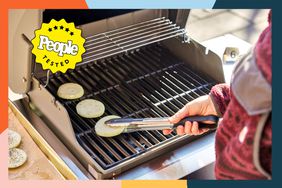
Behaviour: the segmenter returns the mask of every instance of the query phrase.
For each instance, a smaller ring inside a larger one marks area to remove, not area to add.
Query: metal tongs
[[[127,133],[131,132],[149,130],[157,130],[170,129],[174,129],[178,126],[180,125],[184,125],[186,121],[194,122],[195,121],[199,122],[199,129],[203,128],[216,129],[217,127],[219,118],[217,116],[211,115],[207,115],[209,116],[193,116],[187,117],[183,119],[179,122],[175,124],[174,124],[170,122],[168,117],[158,118],[122,118],[112,119],[105,122],[106,125],[112,127],[125,127],[123,133]],[[202,123],[207,121],[212,123],[211,124],[207,123]]]

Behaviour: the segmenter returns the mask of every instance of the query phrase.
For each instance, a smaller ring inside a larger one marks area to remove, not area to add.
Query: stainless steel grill
[[[96,135],[94,131],[94,127],[98,119],[88,119],[80,117],[75,110],[76,104],[81,100],[87,98],[91,98],[99,100],[105,104],[106,110],[105,115],[115,114],[124,117],[158,117],[171,116],[188,102],[202,95],[208,94],[210,89],[214,83],[211,79],[194,72],[188,65],[183,63],[174,56],[165,48],[158,43],[135,50],[114,56],[110,58],[97,61],[79,67],[64,74],[58,74],[51,76],[47,88],[56,96],[57,88],[62,84],[68,82],[75,82],[81,84],[85,90],[85,96],[78,100],[71,101],[58,98],[69,112],[76,137],[79,143],[95,161],[105,169],[110,168],[118,164],[140,155],[146,151],[150,150],[178,137],[174,132],[169,135],[163,135],[161,131],[144,131],[121,135],[113,138],[103,138]],[[45,85],[46,78],[40,80]]]
[[[163,178],[170,178],[167,174],[179,170],[178,178],[186,176],[191,166],[181,166],[182,170],[178,167],[191,156],[195,155],[193,147],[190,154],[186,155],[186,149],[196,143],[205,143],[207,136],[199,137],[185,136],[177,136],[174,131],[169,135],[163,135],[161,131],[143,131],[120,135],[112,138],[103,138],[96,135],[94,127],[98,119],[88,119],[80,117],[75,110],[76,104],[83,99],[90,98],[102,101],[107,109],[103,116],[113,114],[125,117],[162,117],[172,115],[190,101],[202,95],[208,94],[211,88],[215,83],[224,82],[224,77],[221,61],[218,56],[187,36],[184,30],[190,10],[159,10],[140,10],[79,25],[86,40],[85,46],[86,50],[81,63],[77,64],[75,70],[68,70],[66,74],[59,73],[50,75],[47,71],[43,70],[40,64],[35,63],[30,51],[30,45],[25,39],[32,38],[36,29],[40,28],[42,15],[42,10],[13,10],[16,15],[9,20],[9,58],[9,75],[9,86],[14,92],[24,94],[23,99],[13,102],[30,123],[45,139],[61,158],[57,158],[67,172],[71,169],[79,178],[86,176],[91,178],[102,179],[115,177],[119,178],[131,171],[138,170],[134,177],[148,171]],[[68,82],[75,82],[83,86],[85,93],[83,97],[78,100],[64,100],[57,97],[57,90],[60,85]],[[155,162],[151,159],[162,154],[163,161],[169,161],[168,165],[160,161]],[[207,151],[202,144],[198,149]],[[61,159],[67,165],[68,169],[62,164]],[[202,168],[201,163],[196,168]],[[139,165],[139,166],[129,171],[129,169]],[[192,143],[193,139],[199,139]]]

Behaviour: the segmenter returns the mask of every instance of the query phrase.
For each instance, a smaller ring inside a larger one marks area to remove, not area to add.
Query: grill
[[[185,177],[190,166],[178,169],[179,165],[187,162],[187,156],[183,148],[189,148],[190,144],[194,140],[206,140],[207,136],[178,136],[174,131],[169,135],[163,135],[161,131],[143,131],[123,134],[110,138],[99,137],[95,133],[95,125],[99,118],[88,119],[80,117],[76,112],[76,104],[84,99],[96,99],[104,103],[106,110],[103,116],[110,115],[139,118],[152,117],[164,117],[171,116],[186,104],[199,96],[208,94],[212,86],[220,82],[224,82],[224,78],[221,61],[219,57],[186,35],[183,29],[187,21],[189,10],[139,10],[116,16],[94,21],[80,26],[83,35],[86,39],[85,45],[86,51],[83,55],[83,61],[75,66],[75,70],[69,70],[64,74],[60,73],[52,74],[42,69],[41,65],[35,63],[30,51],[30,45],[25,40],[34,35],[34,30],[39,28],[41,23],[42,11],[32,9],[24,11],[13,10],[16,16],[9,18],[9,27],[10,39],[9,57],[9,86],[14,92],[24,94],[24,98],[17,102],[18,108],[34,127],[54,149],[70,170],[79,177],[83,178],[82,174],[91,178],[102,179],[114,177],[118,178],[134,171],[136,176],[149,172],[163,177],[162,172],[172,173],[177,170],[177,177]],[[84,96],[76,100],[65,100],[57,97],[57,90],[60,85],[70,82],[79,83],[85,90]],[[166,166],[160,161],[153,165],[151,159],[161,155],[168,162]],[[207,151],[202,145],[197,149]],[[58,169],[65,169],[65,165]],[[192,149],[191,155],[195,155]],[[201,164],[197,164],[200,169]]]
[[[128,160],[140,155],[146,151],[150,150],[172,140],[178,137],[175,132],[169,135],[163,135],[161,131],[142,131],[128,134],[124,134],[111,138],[104,138],[100,137],[95,134],[94,127],[98,119],[88,119],[80,117],[75,111],[75,107],[78,102],[86,98],[90,98],[100,100],[105,104],[106,110],[104,116],[114,114],[124,117],[163,117],[172,115],[190,101],[202,95],[208,94],[210,89],[215,83],[212,79],[194,72],[190,67],[179,60],[174,56],[164,47],[159,44],[154,44],[145,47],[98,61],[86,64],[64,74],[58,74],[51,76],[47,88],[56,97],[57,88],[62,84],[68,82],[75,82],[81,84],[85,90],[85,95],[81,99],[72,101],[57,98],[66,108],[70,115],[74,131],[77,139],[79,143],[96,162],[104,169],[108,169]],[[46,78],[41,79],[42,84],[46,84]]]

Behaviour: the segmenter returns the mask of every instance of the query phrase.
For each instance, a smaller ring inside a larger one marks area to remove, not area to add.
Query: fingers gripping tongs
[[[106,122],[106,125],[113,127],[125,127],[124,132],[123,130],[124,133],[147,130],[157,130],[170,129],[174,129],[178,126],[181,125],[185,125],[186,120],[187,121],[193,122],[195,121],[199,123],[199,129],[203,128],[216,129],[217,127],[218,122],[219,118],[217,116],[211,115],[207,115],[209,116],[193,116],[187,117],[183,119],[177,123],[174,124],[170,122],[168,117],[160,118],[119,118],[110,120]]]

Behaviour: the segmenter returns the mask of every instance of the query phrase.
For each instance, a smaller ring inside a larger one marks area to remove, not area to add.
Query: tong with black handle
[[[170,129],[174,129],[178,126],[181,125],[185,125],[186,120],[187,121],[193,122],[195,121],[199,123],[199,129],[206,128],[212,129],[216,129],[217,127],[219,118],[216,116],[212,115],[209,115],[205,116],[193,116],[187,117],[176,123],[175,124],[170,122],[168,117],[158,118],[119,118],[110,120],[106,122],[106,125],[113,127],[121,127],[121,126],[125,128],[123,132],[126,133],[138,131],[149,130],[157,130]],[[205,123],[208,122],[210,123]]]

